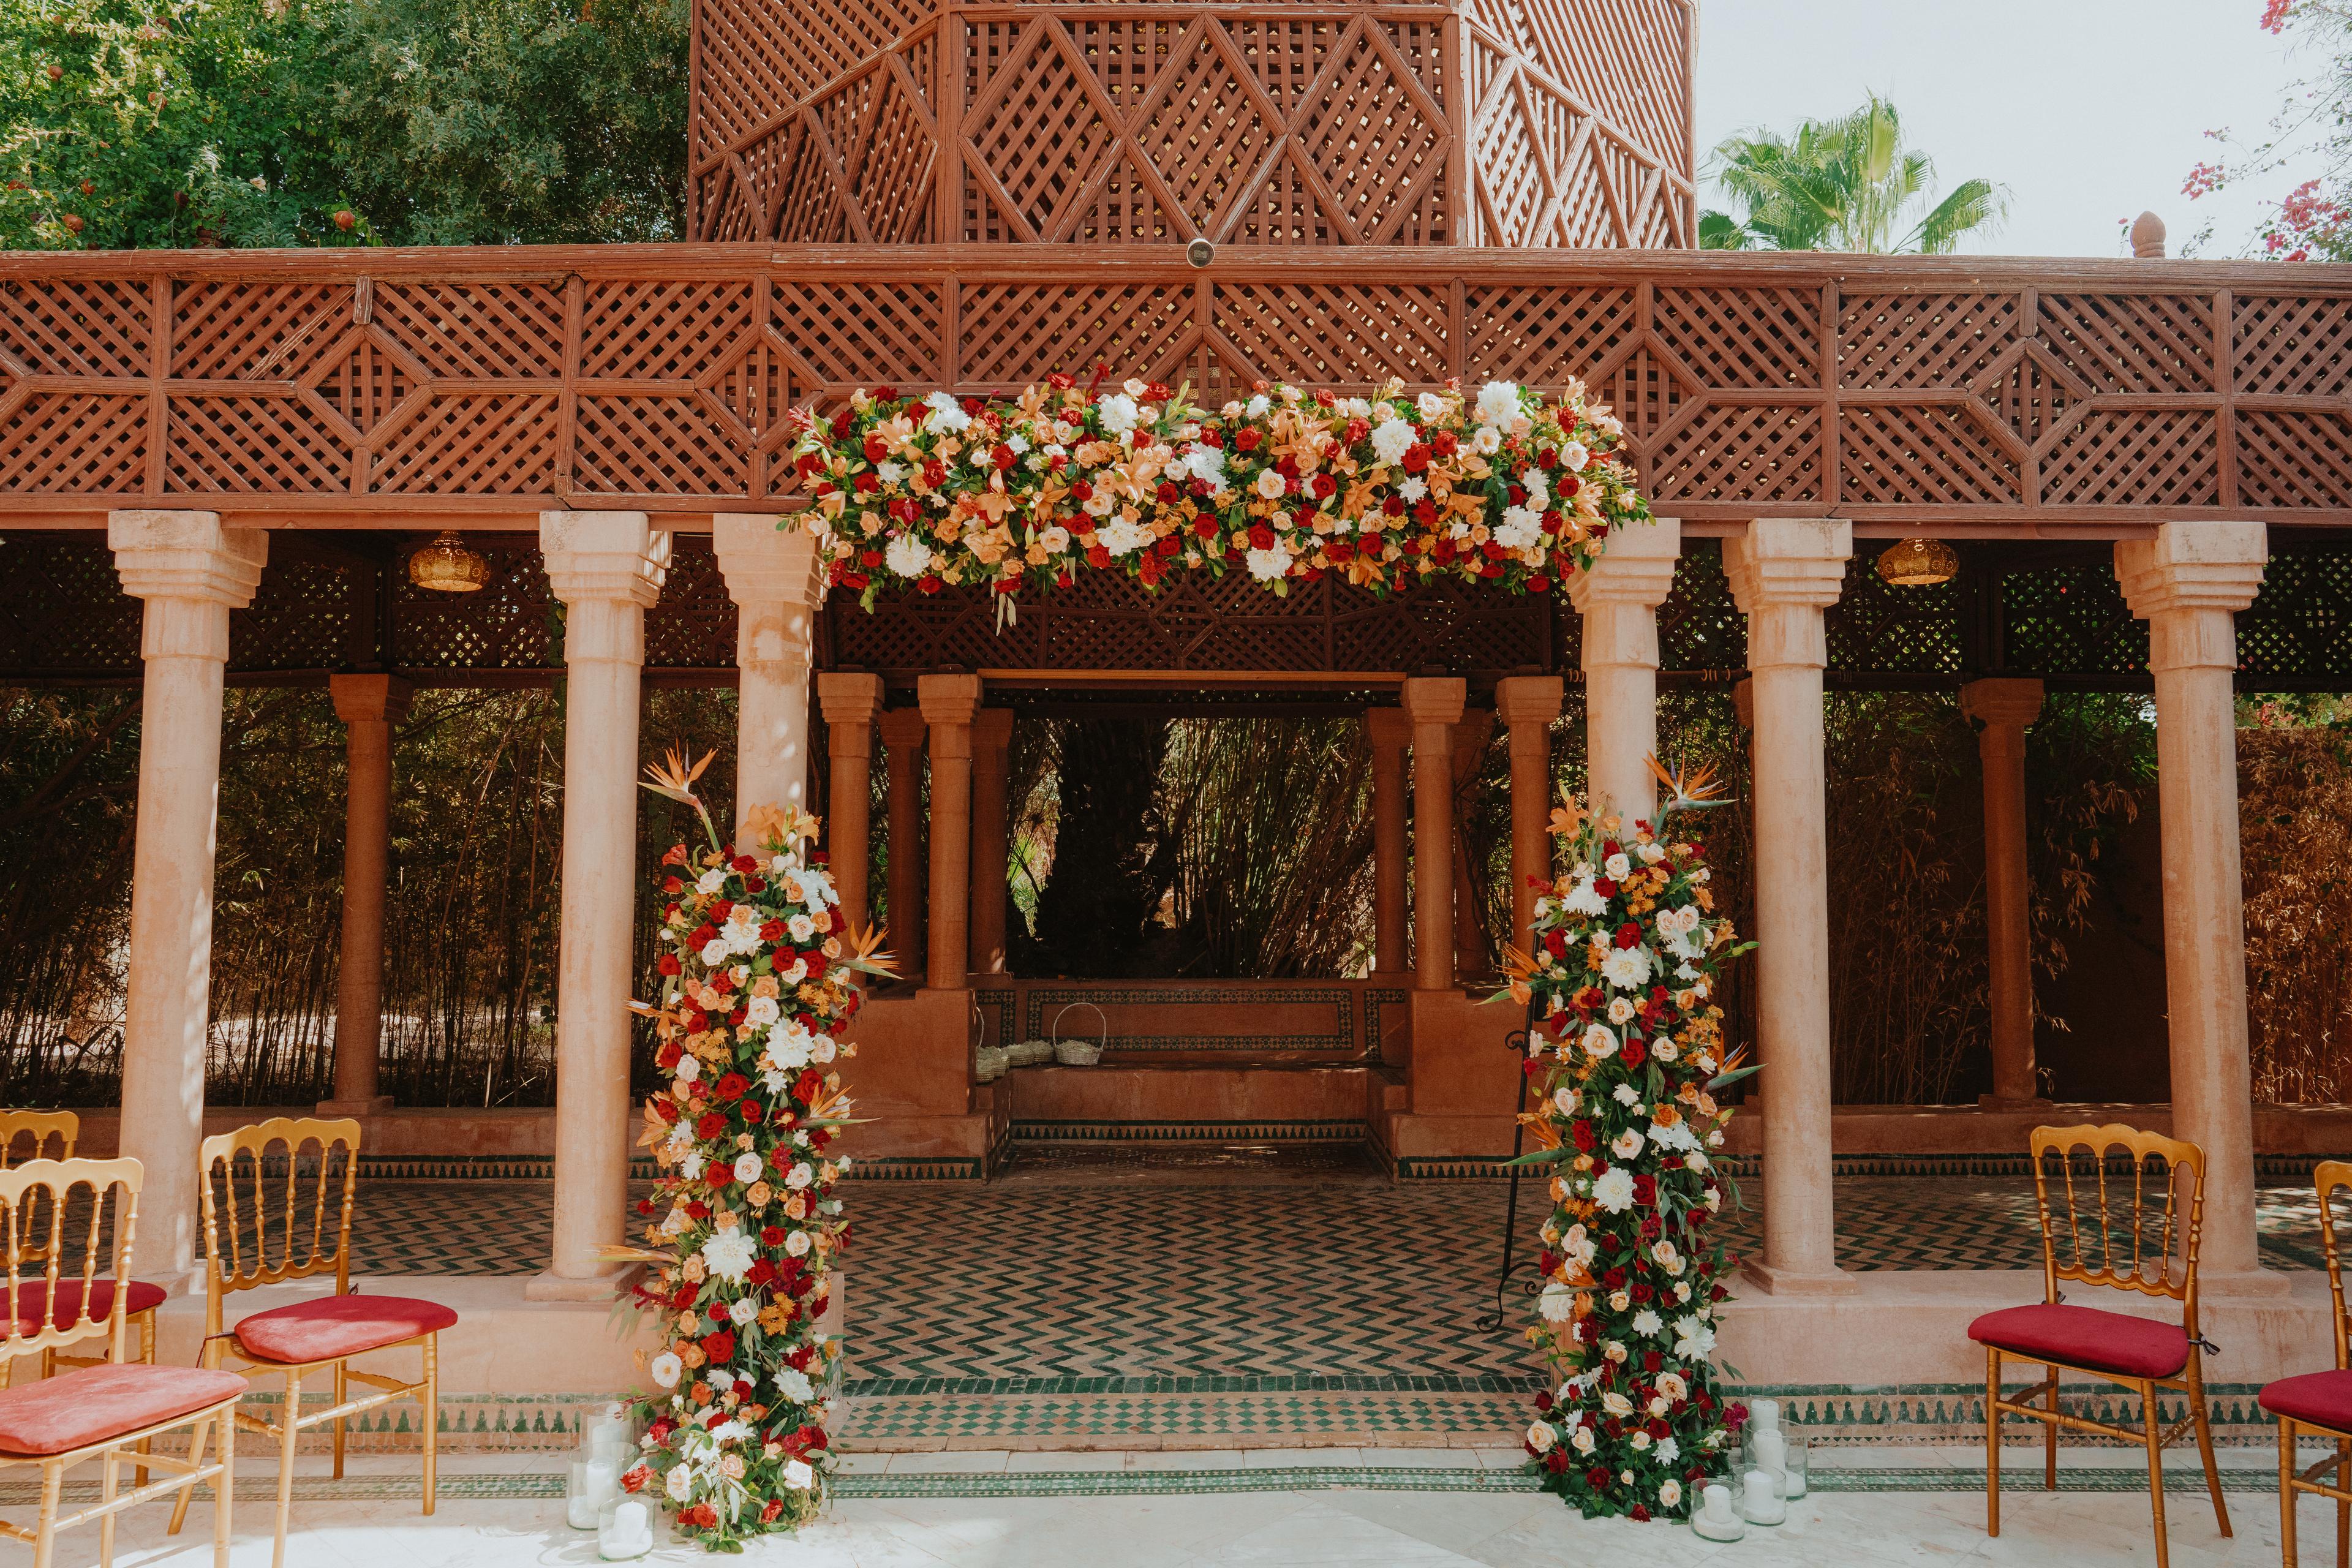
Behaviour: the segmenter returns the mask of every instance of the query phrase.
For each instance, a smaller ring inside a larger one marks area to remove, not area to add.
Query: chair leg
[[[2282,1416],[2279,1421],[2279,1479],[2281,1519],[2282,1568],[2297,1568],[2295,1521],[2297,1496],[2295,1486],[2295,1429],[2292,1418]]]
[[[346,1425],[344,1416],[337,1415],[332,1422],[332,1476],[339,1480],[343,1477],[346,1442]],[[333,1366],[332,1397],[335,1406],[339,1408],[345,1403],[347,1389],[347,1363],[339,1360]]]
[[[2056,1487],[2059,1426],[2054,1418],[2059,1410],[2058,1367],[2052,1363],[2044,1368],[2051,1383],[2045,1403],[2053,1418],[2044,1423],[2045,1465],[2045,1489],[2054,1491]]]
[[[2151,1489],[2157,1568],[2168,1568],[2168,1548],[2165,1497],[2163,1485],[2161,1436],[2155,1389],[2152,1384],[2142,1383],[2139,1387],[2142,1399],[2146,1447]]]
[[[285,1407],[278,1428],[280,1444],[279,1470],[272,1568],[284,1568],[285,1544],[289,1527],[295,1455],[299,1438],[297,1420],[300,1398],[300,1372],[289,1372]]]
[[[235,1406],[231,1405],[218,1416],[221,1472],[212,1482],[215,1503],[215,1568],[230,1568],[234,1482]]]
[[[195,1483],[192,1480],[179,1489],[167,1528],[167,1535],[176,1535],[182,1528],[192,1501]],[[208,1424],[200,1424],[194,1428],[191,1438],[190,1466],[194,1468],[202,1466],[204,1448],[209,1428]],[[233,1426],[233,1415],[224,1419]]]
[[[2352,1502],[2339,1497],[2337,1500],[2337,1568],[2352,1568]],[[2336,1485],[2339,1491],[2352,1491],[2352,1443],[2337,1439]]]
[[[437,1500],[437,1337],[436,1333],[426,1336],[423,1350],[423,1513],[429,1516],[435,1512]]]
[[[110,1447],[101,1455],[101,1486],[100,1531],[100,1568],[112,1568],[116,1517],[113,1506],[119,1494],[121,1464],[120,1449]]]
[[[37,1527],[35,1568],[52,1568],[57,1524],[64,1467],[61,1461],[53,1461],[43,1466],[42,1488]]]
[[[152,1310],[140,1316],[140,1360],[142,1364],[154,1365],[156,1330],[154,1314]],[[134,1489],[144,1489],[149,1482],[150,1468],[142,1462],[137,1465],[134,1471]],[[136,1450],[142,1457],[151,1452],[152,1437],[142,1436],[136,1443]]]
[[[2000,1533],[2000,1412],[1999,1406],[2000,1382],[2000,1352],[1989,1348],[1986,1400],[1987,1436],[1988,1536],[1998,1537]]]
[[[2195,1430],[2221,1535],[2226,1539],[2232,1535],[2210,1432],[2208,1406],[2201,1378],[2201,1367],[2198,1357],[2193,1351],[2189,1366],[2189,1389]]]

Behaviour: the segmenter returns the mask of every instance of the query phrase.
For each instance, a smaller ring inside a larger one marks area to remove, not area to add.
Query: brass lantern
[[[1886,583],[1900,587],[1936,585],[1951,580],[1959,570],[1956,551],[1940,540],[1915,536],[1901,541],[1879,556],[1875,569]]]
[[[478,592],[488,584],[491,566],[486,558],[465,545],[456,531],[446,530],[411,556],[408,568],[410,581],[418,588],[432,592],[459,594]]]

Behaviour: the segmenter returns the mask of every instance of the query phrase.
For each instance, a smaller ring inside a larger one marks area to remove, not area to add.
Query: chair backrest
[[[2074,1281],[2182,1300],[2189,1333],[2196,1333],[2196,1260],[2201,1226],[2203,1153],[2196,1144],[2119,1124],[2035,1128],[2032,1139],[2048,1300],[2057,1300],[2060,1281]],[[2119,1155],[2128,1162],[2128,1173],[2110,1173],[2109,1161]],[[2076,1152],[2088,1151],[2089,1161],[2077,1163]],[[2059,1184],[2053,1211],[2053,1179]]]
[[[75,1112],[0,1110],[0,1171],[38,1158],[63,1162],[73,1159],[79,1134],[79,1117]],[[45,1251],[27,1250],[23,1256],[27,1262],[38,1261],[47,1256]],[[30,1235],[47,1236],[47,1227],[37,1223],[26,1228]]]
[[[129,1279],[137,1202],[144,1170],[135,1158],[106,1160],[30,1160],[0,1172],[0,1251],[5,1251],[5,1337],[0,1343],[0,1359],[9,1361],[102,1334],[109,1338],[110,1359],[122,1360],[128,1289],[110,1290],[110,1305],[103,1320],[89,1316],[100,1279]],[[28,1312],[16,1310],[20,1289],[41,1284],[44,1309]],[[73,1316],[58,1321],[61,1285],[69,1282],[79,1286]]]
[[[2343,1277],[2336,1223],[2337,1193],[2352,1188],[2352,1162],[2328,1161],[2317,1164],[2315,1173],[2323,1249],[2332,1298],[2336,1364],[2339,1371],[2352,1366],[2352,1320],[2347,1321]]]
[[[208,1334],[220,1332],[226,1295],[257,1286],[332,1272],[338,1295],[349,1290],[349,1251],[361,1125],[356,1120],[288,1119],[280,1117],[205,1138],[200,1150],[201,1203],[207,1258]]]

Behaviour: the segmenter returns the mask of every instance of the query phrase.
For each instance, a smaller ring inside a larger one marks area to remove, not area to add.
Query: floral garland
[[[1370,400],[1276,385],[1209,412],[1189,405],[1183,390],[1131,379],[1107,392],[1059,374],[1012,400],[861,391],[830,418],[802,412],[794,461],[812,504],[803,521],[821,543],[833,584],[859,592],[866,605],[892,579],[931,594],[948,585],[989,584],[997,595],[1071,584],[1081,568],[1121,572],[1152,588],[1178,567],[1244,571],[1278,594],[1330,572],[1379,593],[1437,576],[1493,583],[1518,592],[1547,592],[1591,563],[1611,530],[1650,518],[1621,449],[1622,424],[1574,381],[1556,403],[1508,381],[1488,382],[1472,399],[1457,384],[1411,397],[1393,381]]]
[[[1656,825],[1586,815],[1567,796],[1550,821],[1569,869],[1537,901],[1533,955],[1511,954],[1509,996],[1532,1007],[1527,1072],[1542,1092],[1537,1109],[1520,1116],[1540,1146],[1525,1163],[1549,1169],[1554,1211],[1541,1231],[1539,1321],[1528,1330],[1558,1377],[1555,1393],[1540,1394],[1525,1444],[1543,1484],[1591,1517],[1623,1515],[1641,1520],[1686,1511],[1700,1480],[1723,1471],[1746,1409],[1718,1397],[1710,1362],[1727,1254],[1709,1231],[1727,1192],[1710,1160],[1731,1113],[1713,1094],[1749,1072],[1725,1059],[1718,1007],[1710,999],[1721,964],[1736,953],[1730,920],[1716,915],[1702,847],[1663,832],[1677,814],[1714,804],[1704,772],[1685,781],[1653,763],[1672,795]]]
[[[647,1247],[611,1248],[611,1257],[651,1264],[634,1298],[662,1324],[665,1345],[647,1368],[655,1389],[635,1403],[643,1458],[621,1478],[626,1489],[665,1499],[681,1529],[712,1550],[739,1551],[743,1537],[796,1528],[818,1513],[834,1458],[828,1435],[839,1341],[820,1338],[815,1326],[831,1292],[830,1266],[850,1233],[834,1186],[850,1160],[826,1154],[850,1108],[834,1063],[856,1049],[834,1039],[861,1005],[856,974],[882,973],[871,933],[845,932],[834,884],[812,847],[818,822],[798,809],[752,811],[748,835],[757,853],[722,843],[691,785],[709,757],[688,770],[675,753],[646,787],[697,808],[710,847],[692,856],[682,842],[663,856],[659,1007],[643,1007],[657,1028],[657,1064],[670,1081],[646,1100],[643,1137],[660,1170],[654,1197],[639,1202]]]

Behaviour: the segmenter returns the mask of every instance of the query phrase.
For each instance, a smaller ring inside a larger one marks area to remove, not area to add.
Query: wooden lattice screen
[[[0,491],[89,521],[110,506],[182,504],[266,512],[475,513],[477,526],[515,527],[541,506],[586,505],[694,511],[789,504],[786,408],[881,383],[1010,391],[1056,370],[1105,364],[1218,398],[1262,379],[1363,389],[1391,376],[1423,386],[1452,377],[1591,382],[1623,416],[1643,485],[1661,510],[1706,523],[1775,514],[2026,535],[2200,516],[2257,517],[2281,524],[2352,521],[2352,441],[2342,363],[2352,344],[2352,268],[1487,251],[1439,248],[1225,252],[1203,271],[1156,247],[773,249],[751,246],[424,252],[0,257]]]
[[[1424,5],[1202,4],[1170,0],[1041,4],[696,0],[688,232],[696,240],[880,244],[941,242],[1134,244],[1207,239],[1250,246],[1465,245],[1643,247],[1695,244],[1691,77],[1692,0],[1446,0]]]

